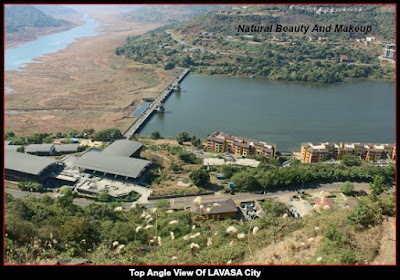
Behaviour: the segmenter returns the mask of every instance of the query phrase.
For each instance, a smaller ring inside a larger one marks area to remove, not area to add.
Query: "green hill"
[[[220,5],[144,5],[136,8],[124,15],[129,19],[138,21],[151,22],[162,22],[173,23],[185,21],[200,15],[211,11],[224,6]]]
[[[78,13],[78,12],[71,8],[60,5],[45,5],[41,4],[39,5],[31,5],[34,7],[40,10],[46,14],[50,16],[57,16],[74,14]]]
[[[67,21],[59,19],[55,19],[47,15],[43,12],[36,8],[32,6],[26,5],[14,5],[5,7],[5,29],[6,33],[14,33],[25,29],[31,27],[56,27],[64,25],[71,24]]]
[[[126,44],[116,49],[116,54],[145,63],[156,64],[168,70],[176,66],[190,67],[192,71],[209,74],[248,75],[264,76],[273,79],[325,83],[339,82],[347,79],[362,78],[394,79],[394,66],[382,65],[379,59],[386,42],[393,42],[395,37],[395,9],[391,6],[372,5],[348,6],[337,5],[323,8],[337,9],[333,12],[318,12],[319,6],[303,6],[294,5],[295,9],[288,5],[262,5],[240,6],[221,6],[218,9],[189,20],[152,30],[141,36],[128,37]],[[370,26],[371,32],[312,32],[310,31],[316,24],[323,26],[349,25]],[[238,32],[238,25],[247,26],[272,26],[272,32]],[[308,32],[275,32],[276,25],[289,26],[309,26]],[[376,38],[374,42],[365,42],[368,35]],[[343,57],[347,57],[349,61],[343,61]]]

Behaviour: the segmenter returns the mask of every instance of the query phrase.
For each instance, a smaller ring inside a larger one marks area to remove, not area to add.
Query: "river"
[[[192,135],[205,139],[208,134],[216,131],[220,131],[238,136],[247,137],[269,142],[276,143],[279,151],[298,151],[302,142],[315,141],[345,141],[391,143],[395,142],[395,82],[365,80],[348,82],[330,85],[315,85],[311,84],[276,81],[260,78],[253,79],[238,77],[205,76],[194,74],[190,74],[181,83],[181,92],[172,94],[165,103],[165,112],[155,114],[140,131],[141,135],[149,135],[154,131],[159,131],[162,137],[175,137],[179,132],[187,131]]]
[[[86,13],[83,17],[85,24],[79,26],[65,31],[42,36],[39,37],[35,40],[19,45],[14,48],[5,49],[5,70],[14,70],[21,71],[20,67],[28,63],[37,62],[32,59],[41,57],[47,54],[56,52],[65,48],[70,44],[74,42],[79,38],[96,36],[100,34],[96,29],[101,25],[97,21],[91,18]]]

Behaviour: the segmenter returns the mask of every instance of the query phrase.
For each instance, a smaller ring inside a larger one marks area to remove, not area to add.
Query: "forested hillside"
[[[79,258],[89,259],[95,264],[218,264],[240,263],[253,256],[256,251],[272,244],[281,243],[292,236],[301,236],[300,240],[286,244],[289,256],[304,256],[299,260],[291,259],[285,264],[372,264],[380,249],[381,224],[386,217],[395,215],[395,194],[372,195],[359,199],[358,205],[352,209],[325,210],[303,219],[298,219],[288,216],[288,210],[284,204],[267,199],[260,205],[268,216],[241,223],[231,219],[220,221],[198,219],[191,211],[175,211],[162,207],[152,210],[140,207],[126,212],[116,204],[92,204],[86,207],[80,207],[72,203],[74,194],[66,187],[57,201],[47,196],[38,199],[33,197],[15,198],[6,193],[5,200],[5,264],[26,264],[47,263],[53,260]],[[314,252],[305,250],[310,246],[315,248]],[[276,257],[283,253],[278,251]]]
[[[160,22],[173,23],[185,21],[205,13],[215,10],[219,7],[224,7],[221,5],[144,5],[146,6],[141,6],[129,12],[125,15],[128,19],[147,22]]]
[[[38,9],[46,14],[50,16],[57,16],[74,14],[78,13],[78,12],[71,8],[60,5],[45,5],[41,4],[39,5],[31,5],[34,7]]]
[[[273,6],[269,5],[252,5],[250,6],[226,6],[184,22],[162,27],[140,36],[128,37],[126,44],[116,49],[116,54],[145,63],[156,64],[169,70],[176,66],[190,67],[192,71],[209,74],[250,75],[264,76],[273,79],[325,83],[333,83],[356,78],[394,79],[394,64],[382,63],[381,58],[386,43],[394,42],[395,34],[395,7],[374,5],[346,6],[336,5],[335,12],[317,13],[317,7],[308,10],[294,4],[294,8],[288,5]],[[308,32],[238,32],[238,25],[246,25],[275,26],[279,24],[285,26],[310,26]],[[372,27],[370,32],[311,32],[312,27],[317,24],[321,26],[352,25]]]
[[[26,5],[13,5],[5,7],[5,29],[6,33],[12,33],[20,31],[30,27],[56,27],[71,24],[67,21],[59,19],[55,19],[47,15],[43,12],[36,8],[32,6]]]

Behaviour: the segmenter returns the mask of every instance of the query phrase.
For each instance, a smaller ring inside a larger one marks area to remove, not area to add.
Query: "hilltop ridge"
[[[385,44],[393,42],[395,33],[394,10],[389,7],[376,5],[365,5],[355,6],[356,10],[342,10],[320,14],[313,10],[296,9],[288,5],[253,5],[251,6],[235,6],[223,7],[183,22],[161,27],[140,36],[128,37],[126,44],[116,49],[116,54],[144,63],[156,64],[168,70],[177,66],[190,68],[197,73],[212,74],[262,76],[273,79],[322,83],[333,83],[358,78],[394,79],[394,65],[380,60]],[[241,32],[240,26],[254,26],[264,26],[264,32]],[[280,33],[275,31],[278,25],[283,27]],[[316,25],[324,27],[311,32]],[[285,27],[287,32],[282,32]]]

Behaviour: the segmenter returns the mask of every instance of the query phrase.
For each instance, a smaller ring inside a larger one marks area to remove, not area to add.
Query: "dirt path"
[[[393,216],[383,222],[383,229],[380,252],[374,262],[374,264],[389,264],[396,265],[396,220]]]

